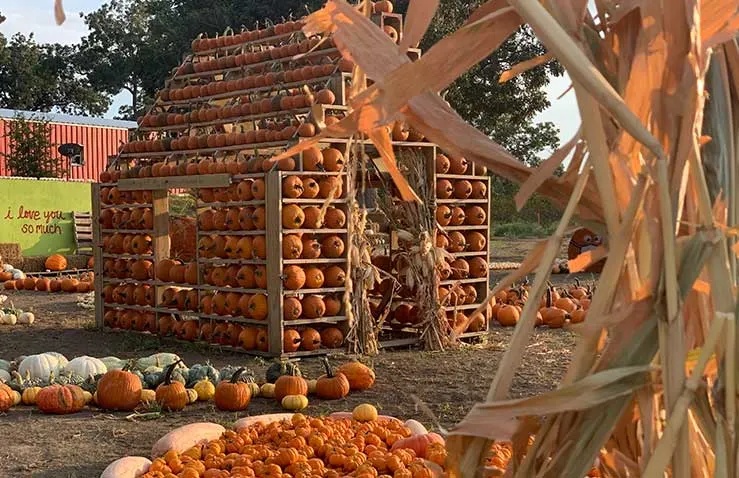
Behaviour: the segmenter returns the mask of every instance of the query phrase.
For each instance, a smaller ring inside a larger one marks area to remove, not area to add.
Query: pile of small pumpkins
[[[94,290],[94,272],[87,272],[79,275],[78,277],[68,276],[61,278],[36,277],[28,276],[22,279],[12,280],[5,281],[3,288],[7,291],[19,291],[23,290],[28,291],[78,293],[88,293]]]
[[[547,288],[545,295],[539,299],[540,308],[537,312],[536,321],[536,326],[546,326],[550,328],[561,328],[568,324],[575,324],[585,322],[591,301],[593,290],[590,285],[584,287],[577,280],[574,284],[563,288],[556,288],[551,285]],[[519,319],[523,308],[529,299],[529,287],[527,283],[506,288],[498,292],[491,300],[489,304],[492,308],[492,316],[501,326],[515,326]]]
[[[267,327],[244,325],[232,322],[190,319],[178,320],[173,315],[161,314],[157,325],[155,314],[141,311],[107,309],[104,314],[104,325],[109,328],[157,334],[161,336],[171,336],[180,340],[191,341],[203,341],[209,343],[242,348],[246,350],[269,351],[269,337]],[[299,350],[312,351],[322,348],[329,349],[339,349],[344,342],[344,333],[337,327],[324,327],[320,331],[312,327],[303,326],[299,329],[286,327],[283,333],[283,348],[285,352],[294,352]],[[138,294],[141,286],[135,286],[133,294]],[[144,293],[152,294],[152,290],[148,285]],[[266,303],[258,306],[263,307],[266,314]],[[260,293],[252,297],[264,297]],[[215,297],[224,297],[223,293]]]
[[[17,325],[32,325],[35,321],[35,315],[31,312],[24,312],[23,310],[15,308],[11,302],[9,307],[5,307],[4,304],[6,296],[0,296],[0,325],[8,325],[12,326]]]
[[[162,353],[132,361],[124,361],[115,357],[99,359],[82,355],[70,361],[60,354],[46,353],[21,358],[12,363],[0,360],[0,413],[17,404],[36,406],[44,413],[64,414],[77,412],[89,403],[103,409],[129,411],[157,403],[163,410],[178,411],[197,401],[214,401],[218,409],[228,411],[244,411],[253,397],[273,398],[286,409],[301,409],[307,407],[309,394],[327,400],[344,398],[351,391],[365,390],[373,386],[376,377],[372,369],[357,361],[346,363],[334,371],[327,359],[323,359],[326,373],[315,380],[304,379],[297,365],[290,362],[275,363],[267,370],[266,381],[260,386],[246,369],[227,366],[219,370],[209,364],[196,364],[188,369],[179,357],[173,354]]]
[[[433,469],[444,466],[447,455],[445,441],[440,435],[430,432],[420,423],[414,420],[401,421],[393,417],[378,415],[377,409],[369,404],[361,404],[349,412],[337,412],[325,417],[312,417],[297,413],[284,413],[244,418],[236,422],[230,431],[217,424],[205,423],[187,425],[171,431],[155,443],[151,452],[151,458],[129,456],[111,463],[102,474],[102,478],[118,478],[124,476],[139,476],[143,478],[155,478],[167,476],[218,478],[255,476],[307,478],[311,477],[338,478],[343,476],[366,477],[431,478],[436,475]]]

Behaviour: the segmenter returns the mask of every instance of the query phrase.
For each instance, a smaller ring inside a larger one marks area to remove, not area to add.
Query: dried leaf
[[[574,259],[568,261],[569,273],[575,273],[585,271],[589,266],[594,264],[607,257],[608,249],[603,246],[599,246],[595,249],[581,253]]]
[[[375,160],[383,164],[378,165],[382,170],[386,170],[390,175],[393,182],[398,189],[401,198],[405,201],[412,201],[421,202],[421,200],[409,184],[398,168],[393,150],[391,138],[387,129],[382,127],[369,132],[368,135],[373,142],[381,156]]]
[[[55,0],[54,5],[54,10],[55,20],[57,25],[61,25],[65,22],[66,18],[62,3],[62,0]]]
[[[739,29],[739,12],[736,2],[732,0],[702,0],[700,3],[700,28],[702,47],[706,49],[712,48],[720,44],[733,39]]]
[[[554,59],[554,56],[550,53],[546,53],[546,54],[535,57],[517,64],[500,75],[499,83],[504,83],[516,77],[521,74],[550,61]]]
[[[429,26],[439,5],[439,0],[411,0],[408,7],[402,37],[399,48],[401,53],[405,52],[408,48],[416,45],[420,42]]]

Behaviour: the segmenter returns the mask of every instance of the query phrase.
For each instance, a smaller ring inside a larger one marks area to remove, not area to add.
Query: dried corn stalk
[[[381,31],[343,0],[330,0],[324,8],[307,18],[305,32],[332,34],[343,56],[353,59],[374,83],[351,100],[352,112],[342,121],[321,134],[349,136],[360,130],[382,146],[384,126],[403,119],[446,151],[483,164],[495,173],[530,186],[567,209],[555,236],[539,245],[505,283],[537,269],[533,290],[545,284],[563,232],[573,215],[607,236],[607,259],[571,364],[559,389],[537,397],[506,401],[510,386],[534,327],[536,306],[526,307],[484,403],[476,405],[450,434],[448,470],[451,476],[483,476],[489,448],[495,440],[513,440],[513,456],[505,476],[584,477],[597,459],[601,477],[732,477],[737,475],[736,263],[734,242],[738,232],[737,154],[739,97],[739,16],[736,0],[631,1],[596,0],[590,13],[587,0],[490,0],[479,7],[459,30],[437,43],[414,64]],[[436,93],[489,54],[522,24],[528,24],[571,77],[583,123],[578,152],[562,179],[525,168],[503,148],[467,124]],[[408,20],[417,39],[437,2],[411,0]],[[290,156],[311,143],[306,142],[285,153]],[[532,417],[544,417],[536,427]]]

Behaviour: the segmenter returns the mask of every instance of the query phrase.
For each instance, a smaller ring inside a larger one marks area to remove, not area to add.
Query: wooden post
[[[155,267],[158,262],[169,257],[170,251],[169,222],[168,205],[168,189],[156,189],[152,191],[153,230],[152,239],[154,262]],[[161,300],[165,287],[160,286],[156,286],[155,303],[155,307],[161,306]]]
[[[101,187],[99,183],[93,183],[91,188],[92,192],[91,205],[92,203],[92,214],[93,250],[94,272],[95,276],[94,281],[94,300],[96,326],[102,330],[104,324],[103,320],[104,316],[103,286],[103,244],[100,221],[101,205],[100,191]]]
[[[283,268],[282,247],[282,173],[276,170],[265,173],[266,193],[266,201],[265,206],[267,218],[266,225],[267,260],[267,273],[268,281],[267,285],[268,307],[269,312],[268,317],[269,354],[275,356],[283,356],[283,285],[281,277]]]

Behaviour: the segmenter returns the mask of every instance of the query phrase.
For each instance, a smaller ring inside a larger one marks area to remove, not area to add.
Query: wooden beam
[[[104,261],[103,256],[101,227],[99,219],[101,208],[100,192],[101,186],[97,183],[92,184],[92,196],[91,200],[92,210],[92,223],[93,233],[92,248],[94,264],[94,271],[95,275],[94,282],[94,292],[95,300],[94,302],[96,326],[100,329],[104,327],[103,319],[104,315],[103,286],[103,265]]]
[[[155,191],[159,190],[176,189],[207,188],[228,187],[231,183],[231,178],[230,174],[224,173],[216,174],[185,176],[176,176],[148,178],[123,179],[119,181],[119,190],[124,191],[151,190]]]
[[[266,174],[266,190],[267,194],[266,201],[267,228],[266,232],[267,254],[267,275],[268,279],[267,290],[269,313],[268,318],[269,351],[272,356],[283,356],[283,285],[281,277],[283,268],[282,247],[282,177],[280,171],[271,171]]]
[[[168,189],[157,189],[152,191],[153,225],[152,244],[155,267],[159,261],[169,258],[170,250],[168,198]],[[166,287],[158,286],[156,288],[155,306],[159,306],[161,301],[161,297]]]

